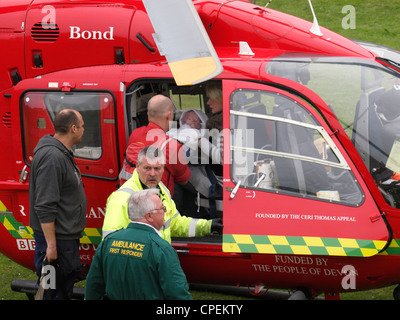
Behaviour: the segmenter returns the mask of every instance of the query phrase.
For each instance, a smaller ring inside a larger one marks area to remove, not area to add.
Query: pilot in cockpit
[[[387,163],[392,160],[390,158],[394,156],[392,152],[397,144],[400,144],[400,79],[396,77],[393,79],[392,88],[383,94],[375,103],[375,110],[382,126],[382,150],[388,158]],[[391,180],[400,180],[400,174],[394,171]]]

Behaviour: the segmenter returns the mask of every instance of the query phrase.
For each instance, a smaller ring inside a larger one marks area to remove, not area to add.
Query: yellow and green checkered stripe
[[[1,210],[0,218],[0,222],[9,232],[14,238],[19,239],[21,238],[26,239],[33,239],[33,231],[29,226],[25,226],[21,223],[16,220],[11,214],[12,213],[7,214],[8,211]],[[80,240],[80,243],[85,244],[99,244],[102,239],[102,230],[97,228],[85,228],[83,232],[83,236]]]
[[[81,239],[80,238],[80,243],[85,244],[99,244],[102,240],[102,229],[100,228],[85,228],[83,232],[83,235]]]
[[[387,249],[379,254],[381,255],[400,255],[400,239],[393,239],[390,244],[388,248],[385,248]]]
[[[32,229],[28,226],[25,226],[21,223],[17,222],[13,216],[11,215],[2,215],[4,214],[0,215],[0,221],[13,237],[17,239],[21,238],[24,239],[33,239],[33,233]]]
[[[386,241],[374,240],[367,240],[340,238],[312,237],[299,236],[259,235],[229,234],[223,234],[223,252],[261,253],[266,254],[284,254],[307,255],[351,256],[356,257],[368,257],[376,254],[386,246]],[[400,250],[396,250],[395,246],[399,244],[396,240],[393,248],[389,254],[400,254]]]

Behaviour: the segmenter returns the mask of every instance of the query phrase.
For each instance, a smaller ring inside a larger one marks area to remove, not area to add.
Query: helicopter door
[[[224,132],[224,192],[223,196],[224,220],[223,251],[228,252],[237,252],[281,254],[350,256],[373,256],[384,248],[389,238],[389,232],[377,206],[359,174],[354,167],[349,157],[325,122],[314,108],[290,93],[265,85],[227,80],[223,82],[224,111],[224,121],[225,129],[229,125],[229,131]]]

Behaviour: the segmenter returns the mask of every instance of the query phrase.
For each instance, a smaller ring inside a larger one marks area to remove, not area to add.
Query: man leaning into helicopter
[[[156,188],[160,189],[160,198],[166,208],[165,217],[165,225],[160,231],[163,239],[171,243],[171,237],[188,237],[209,235],[215,231],[221,234],[223,228],[221,219],[213,219],[209,220],[203,219],[198,219],[182,216],[177,210],[174,202],[168,190],[161,181],[164,169],[165,157],[163,153],[159,148],[152,146],[147,146],[140,151],[138,157],[136,170],[134,170],[132,177],[123,184],[120,189],[113,192],[107,200],[106,212],[103,224],[102,233],[103,238],[115,231],[127,227],[130,222],[128,215],[128,198],[136,191],[151,188]]]

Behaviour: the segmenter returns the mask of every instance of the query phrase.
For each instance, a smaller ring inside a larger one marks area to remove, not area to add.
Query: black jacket
[[[47,135],[40,139],[34,150],[34,155],[30,172],[29,183],[30,217],[30,226],[34,232],[43,235],[41,223],[55,222],[55,231],[57,239],[66,240],[79,239],[86,224],[86,215],[87,201],[79,170],[70,151],[58,140],[51,135]]]

